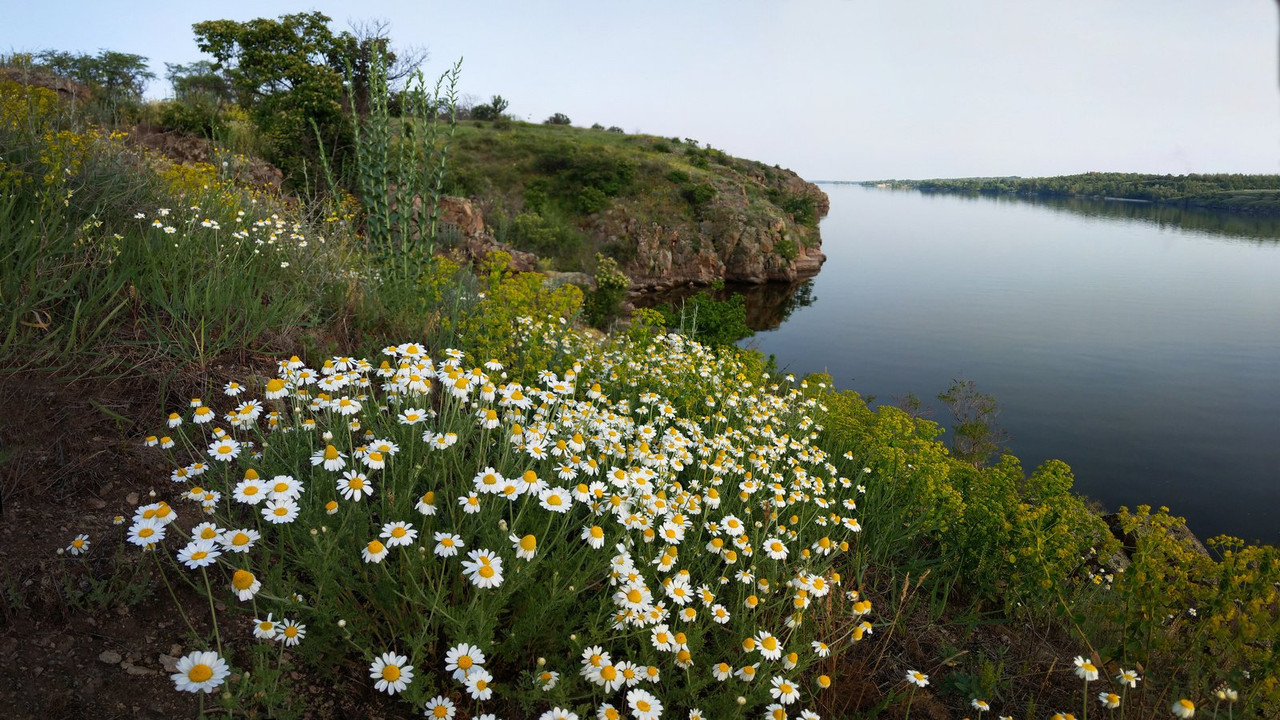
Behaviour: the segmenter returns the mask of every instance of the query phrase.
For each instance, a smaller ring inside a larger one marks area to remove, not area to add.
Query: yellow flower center
[[[284,389],[285,385],[284,381],[278,378],[274,378],[267,383],[266,388],[267,392],[278,392]]]
[[[548,499],[548,504],[552,506],[559,506],[562,504],[562,500],[558,494],[551,494]]]
[[[277,493],[283,493],[289,491],[289,484],[286,482],[277,482],[273,487],[273,491]]]
[[[433,716],[437,718],[446,718],[448,715],[448,710],[447,706],[441,705],[437,705],[432,712]]]
[[[642,592],[638,588],[634,588],[627,592],[627,598],[629,602],[634,603],[638,603],[642,600],[643,596]]]
[[[352,478],[348,480],[348,487],[353,490],[362,490],[364,486],[364,482],[361,478],[357,476]]]
[[[251,572],[241,569],[239,569],[234,572],[232,582],[234,587],[238,590],[248,590],[253,584],[255,580],[254,576]]]
[[[645,713],[649,712],[651,708],[651,704],[646,701],[642,699],[637,701],[636,705],[636,709],[640,712]]]
[[[370,554],[381,554],[385,549],[384,545],[379,540],[373,540],[368,543],[367,548]]]
[[[400,678],[401,674],[400,668],[394,665],[385,665],[382,671],[382,678],[390,682],[395,682]]]
[[[383,461],[383,455],[379,452],[375,451],[370,453],[368,457],[370,461],[375,463]]]
[[[273,511],[274,514],[279,517],[283,517],[287,515],[289,511],[288,507],[284,506],[277,506]]]
[[[249,496],[256,495],[259,489],[256,485],[248,485],[242,491],[245,496]]]
[[[213,670],[208,664],[200,663],[193,666],[188,672],[188,676],[191,681],[197,683],[201,683],[209,680],[213,675]]]
[[[323,456],[325,460],[335,460],[339,458],[339,453],[335,446],[332,445],[328,445],[325,450]]]
[[[480,679],[476,681],[476,690],[483,692],[487,687],[487,683],[484,679]]]
[[[152,536],[155,532],[153,528],[145,527],[140,529],[138,536],[142,538],[146,538]]]
[[[392,529],[391,533],[392,537],[397,538],[402,538],[406,536],[406,531],[404,527],[400,526],[397,526]]]
[[[470,669],[473,665],[473,659],[468,655],[463,655],[458,659],[457,664],[460,669],[466,670]]]
[[[208,553],[204,551],[197,551],[191,554],[191,560],[197,561],[205,559],[208,555]]]
[[[519,542],[521,549],[527,552],[533,552],[536,548],[537,544],[535,536],[530,534],[523,537]]]
[[[492,567],[485,565],[480,567],[478,572],[480,576],[487,579],[493,577],[495,573]]]
[[[298,628],[295,626],[288,626],[283,630],[283,634],[287,637],[292,638],[298,636]]]
[[[611,665],[608,665],[601,669],[601,677],[607,681],[614,681],[617,677],[617,671],[615,667]]]

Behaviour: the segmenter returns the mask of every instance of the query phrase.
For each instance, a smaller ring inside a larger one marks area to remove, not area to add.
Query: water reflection
[[[632,300],[636,307],[656,307],[666,304],[676,305],[700,292],[709,291],[716,300],[724,300],[733,295],[742,295],[744,299],[747,325],[754,331],[775,330],[798,309],[812,305],[818,299],[813,291],[814,283],[811,279],[797,283],[729,284],[718,290],[704,287],[682,287],[659,293],[649,293]]]

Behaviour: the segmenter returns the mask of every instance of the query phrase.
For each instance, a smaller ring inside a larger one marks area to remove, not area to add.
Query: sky
[[[208,19],[244,20],[318,10],[332,17],[335,31],[362,20],[387,19],[394,45],[423,46],[431,53],[425,71],[435,76],[462,57],[461,92],[480,103],[499,93],[510,102],[509,113],[536,123],[559,111],[583,127],[594,123],[663,136],[695,139],[732,154],[790,168],[811,180],[1057,175],[1091,171],[1280,173],[1280,14],[1275,0],[984,0],[980,2],[890,0],[650,0],[646,2],[528,0],[299,2],[221,0],[217,4],[146,0],[56,0],[51,4],[0,0],[0,52],[112,50],[146,55],[158,76],[147,94],[165,96],[164,64],[207,59],[196,48],[190,25]]]

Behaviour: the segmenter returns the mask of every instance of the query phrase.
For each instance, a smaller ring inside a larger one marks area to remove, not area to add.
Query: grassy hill
[[[732,156],[689,140],[556,125],[539,125],[503,120],[495,122],[461,122],[456,131],[447,192],[474,200],[497,239],[540,256],[554,270],[590,270],[596,253],[616,259],[637,287],[718,280],[753,282],[791,279],[815,272],[820,263],[818,221],[829,209],[824,192],[788,170]]]

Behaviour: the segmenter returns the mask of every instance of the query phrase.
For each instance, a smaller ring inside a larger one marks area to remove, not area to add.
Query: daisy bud
[[[537,660],[537,665],[540,667],[545,666],[546,662],[547,662],[545,658],[546,657],[539,657]]]
[[[344,628],[347,624],[345,619],[340,619],[337,624],[339,628]]]
[[[746,704],[746,698],[742,696],[738,696],[736,700],[737,704],[740,706],[742,706]]]

